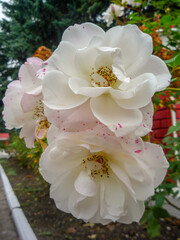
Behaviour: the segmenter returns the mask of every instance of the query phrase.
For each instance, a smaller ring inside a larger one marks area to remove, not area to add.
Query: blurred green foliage
[[[7,150],[11,153],[11,155],[17,158],[20,166],[24,168],[30,168],[34,170],[34,171],[38,171],[39,164],[39,160],[42,153],[42,149],[40,144],[37,142],[35,142],[35,147],[31,149],[27,148],[23,139],[20,138],[18,133],[17,132],[13,132],[11,135],[9,143],[9,146]]]

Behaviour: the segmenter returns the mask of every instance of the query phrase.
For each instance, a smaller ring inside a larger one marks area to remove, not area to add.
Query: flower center
[[[94,69],[91,70],[93,70],[90,76],[91,78],[91,82],[92,86],[97,87],[113,87],[114,85],[118,80],[114,73],[113,73],[112,69],[106,66],[104,67],[100,67],[97,72],[94,72]]]
[[[41,100],[38,100],[36,103],[33,114],[33,119],[36,120],[42,121],[46,119],[46,118],[44,114],[44,106]]]
[[[85,167],[85,169],[90,170],[90,174],[92,178],[94,178],[98,176],[102,177],[105,176],[108,178],[109,178],[109,168],[108,161],[104,155],[102,154],[104,153],[96,153],[91,155],[85,159],[83,159],[83,163]]]
[[[45,150],[47,146],[47,144],[42,140],[47,137],[47,132],[50,126],[50,124],[46,118],[45,120],[43,120],[39,121],[36,127],[36,140],[40,143],[43,150]]]

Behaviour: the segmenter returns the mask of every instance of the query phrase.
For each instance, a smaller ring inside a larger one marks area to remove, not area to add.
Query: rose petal
[[[144,164],[137,160],[132,158],[131,161],[132,162],[124,162],[124,167],[127,174],[131,180],[132,187],[135,193],[136,199],[139,200],[143,201],[147,199],[148,197],[153,195],[154,193],[154,185],[151,177],[148,173],[148,169],[144,166]],[[140,156],[136,157],[139,158],[139,157]]]
[[[26,114],[25,116],[24,113],[21,107],[20,102],[22,95],[21,88],[17,88],[11,91],[11,86],[8,91],[8,92],[3,99],[4,107],[3,116],[6,126],[7,129],[17,128],[21,128],[26,118]]]
[[[79,171],[80,170],[75,170],[77,171],[68,171],[56,178],[52,185],[51,184],[50,193],[50,197],[54,199],[55,201],[56,206],[61,210],[66,212],[67,213],[71,212],[70,211],[68,205],[68,201],[69,197],[74,189],[73,184],[72,184],[75,180]]]
[[[122,149],[131,154],[136,152],[141,155],[142,154],[143,154],[144,147],[144,143],[140,137],[138,137],[133,133],[128,135],[127,135],[118,139],[119,143],[122,147]]]
[[[96,97],[107,92],[112,88],[108,87],[92,87],[90,83],[86,80],[78,78],[74,78],[74,77],[69,79],[69,86],[74,93],[77,94],[83,95],[89,97]]]
[[[98,201],[98,196],[96,195],[93,197],[85,197],[85,196],[78,193],[74,190],[70,195],[68,205],[70,210],[74,217],[75,217],[78,219],[83,219],[84,221],[88,221],[92,219],[95,215],[98,209],[99,204]]]
[[[148,61],[148,59],[152,53],[153,48],[151,36],[140,31],[138,27],[137,26],[128,24],[128,25],[121,27],[123,26],[117,26],[110,29],[106,32],[103,44],[106,46],[115,47],[117,47],[121,49],[122,53],[123,61],[127,74],[127,76],[131,77],[131,74],[137,71],[141,68],[142,64],[146,61]]]
[[[118,94],[117,92],[115,96],[114,97],[113,92],[111,92],[112,96],[118,105],[123,108],[130,109],[136,109],[141,108],[147,105],[151,100],[151,99],[155,92],[156,91],[157,83],[156,77],[152,74],[150,74],[146,73],[146,74],[141,75],[134,79],[133,78],[129,84],[127,84],[127,91],[130,90],[130,91],[134,92],[134,96],[132,98],[126,99],[117,99]],[[129,89],[128,88],[129,85]],[[131,89],[132,87],[132,91]]]
[[[83,49],[78,49],[78,51],[76,53],[74,62],[76,69],[77,73],[78,71],[78,76],[83,77],[90,77],[93,71],[96,58],[98,54],[97,48],[99,45],[99,39],[94,38],[91,40],[97,40],[96,43],[96,45],[92,43],[94,41],[91,41],[89,46]]]
[[[126,197],[126,201],[125,203],[126,205],[124,210],[126,211],[126,215],[122,216],[120,220],[118,221],[125,224],[129,224],[135,221],[135,222],[139,222],[141,218],[143,215],[145,209],[144,202],[142,201],[135,201],[132,197],[128,196],[128,193]]]
[[[76,50],[74,46],[69,42],[60,42],[59,46],[57,48],[53,53],[52,55],[47,61],[48,64],[46,69],[47,73],[48,71],[49,66],[54,66],[61,71],[70,76],[73,75],[78,76],[78,72],[76,71],[74,61],[75,63],[75,54]]]
[[[117,163],[110,162],[110,167],[114,173],[125,186],[131,195],[134,196],[135,194],[135,193],[132,187],[130,179],[121,168],[121,165],[120,167],[117,161],[115,162]]]
[[[156,76],[157,80],[157,90],[155,91],[161,91],[163,90],[169,85],[170,81],[171,75],[166,65],[159,57],[155,56],[151,56],[148,61],[147,63],[146,61],[144,65],[143,63],[141,69],[138,70],[140,71],[135,72],[134,77],[135,77],[141,74],[149,72],[149,73],[153,73]]]
[[[62,37],[62,41],[66,41],[71,43],[77,48],[83,48],[88,46],[89,44],[89,43],[94,36],[102,36],[105,34],[102,28],[101,28],[94,24],[90,23],[83,23],[85,24],[71,26],[65,30]]]
[[[39,87],[34,90],[30,92],[25,92],[22,97],[21,100],[21,106],[23,110],[25,113],[30,111],[34,111],[33,110],[38,101],[42,99],[42,94],[41,92],[42,88],[41,86]]]
[[[149,104],[139,110],[141,111],[143,115],[143,119],[142,123],[135,131],[135,135],[140,136],[141,136],[141,137],[146,135],[151,131],[153,123],[153,118],[154,108],[152,102],[149,103]]]
[[[124,109],[118,106],[112,99],[109,95],[101,95],[101,96],[94,98],[90,100],[90,106],[92,110],[93,113],[97,119],[108,127],[111,131],[115,132],[116,136],[122,136],[131,132],[134,130],[141,124],[142,120],[142,115],[140,111],[138,110],[132,110]]]
[[[120,183],[115,179],[104,179],[104,181],[101,181],[101,200],[100,211],[101,217],[107,219],[111,219],[112,221],[116,221],[124,214],[124,210],[125,196],[124,191]],[[103,191],[102,192],[102,187],[105,190]]]
[[[33,148],[34,146],[35,135],[36,121],[31,119],[30,121],[25,122],[20,132],[20,138],[24,138],[26,145],[29,148]]]
[[[55,126],[59,128],[65,132],[78,132],[93,128],[96,124],[97,120],[92,113],[92,112],[89,105],[89,101],[88,101],[83,104],[79,106],[72,109],[64,110],[52,110],[45,106],[45,114],[49,122],[53,123]]]
[[[74,94],[71,90],[68,85],[68,80],[67,76],[62,73],[58,71],[52,71],[48,73],[47,73],[43,81],[43,85],[42,90],[44,97],[44,104],[53,109],[69,109],[80,105],[85,102],[88,98],[83,96]]]
[[[97,190],[96,183],[89,177],[85,171],[81,171],[79,175],[75,181],[74,184],[74,186],[77,192],[85,196],[90,197],[95,196],[97,192]]]
[[[40,67],[43,62],[41,59],[36,58],[36,61],[32,61],[29,59],[26,63],[21,66],[18,74],[23,88],[27,91],[33,90],[36,87],[41,85],[41,80],[36,77],[36,74]]]
[[[57,138],[57,141],[52,141],[48,146],[41,156],[40,161],[40,171],[44,178],[50,183],[52,183],[56,177],[65,172],[78,168],[82,161],[81,160],[82,158],[87,156],[89,152],[88,150],[83,147],[79,147],[74,146],[74,142],[73,145],[70,140],[62,139],[58,140]],[[67,152],[67,154],[63,154],[64,152],[64,148],[71,147],[71,151]],[[76,152],[74,151],[72,150],[76,150]]]
[[[152,177],[154,182],[154,188],[158,186],[163,180],[166,174],[167,170],[167,169],[169,166],[169,164],[162,149],[160,145],[153,144],[145,142],[145,150],[143,158],[146,163],[150,166],[148,170]]]

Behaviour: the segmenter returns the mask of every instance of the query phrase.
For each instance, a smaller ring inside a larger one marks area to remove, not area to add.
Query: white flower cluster
[[[95,24],[89,23],[71,26],[65,30],[59,45],[50,58],[44,62],[37,58],[29,58],[19,71],[19,80],[10,83],[4,98],[4,118],[7,129],[22,128],[20,136],[25,138],[27,147],[33,147],[34,140],[44,138],[47,132],[48,146],[43,153],[40,160],[40,172],[46,181],[51,184],[50,195],[54,200],[58,208],[78,218],[95,223],[107,224],[112,221],[127,223],[140,220],[144,211],[144,201],[154,193],[154,189],[162,182],[168,167],[168,163],[160,146],[142,141],[142,137],[149,133],[152,128],[153,107],[151,99],[155,92],[163,90],[169,85],[170,73],[162,60],[152,54],[153,47],[151,37],[138,29],[136,25],[119,26],[111,28],[106,32]]]
[[[102,13],[102,17],[99,17],[98,20],[101,20],[107,24],[107,28],[108,27],[112,24],[114,19],[118,17],[122,17],[124,14],[125,8],[126,7],[115,4],[110,4],[110,5],[105,12]],[[142,3],[136,2],[133,0],[123,0],[121,1],[122,5],[124,4],[132,6],[133,7],[142,5],[140,4]]]
[[[114,4],[110,4],[110,5],[106,11],[102,13],[102,18],[99,19],[104,20],[102,21],[106,22],[108,28],[111,24],[112,24],[115,17],[120,17],[124,15],[124,8],[125,7]]]

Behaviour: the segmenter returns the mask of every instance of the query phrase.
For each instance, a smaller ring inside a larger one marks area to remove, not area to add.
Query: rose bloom
[[[51,124],[48,134],[48,146],[42,155],[40,161],[40,172],[46,181],[51,184],[50,191],[50,197],[54,199],[57,208],[87,222],[99,223],[106,224],[117,221],[123,223],[130,223],[134,221],[138,222],[144,213],[144,201],[150,196],[154,194],[154,188],[160,184],[165,176],[168,165],[167,161],[160,146],[149,143],[144,143],[141,139],[131,135],[120,138],[115,137],[104,128],[96,129],[96,131],[87,131],[83,133],[63,133]]]
[[[7,129],[17,128],[22,128],[20,132],[20,137],[24,137],[26,144],[26,146],[30,148],[34,146],[34,142],[35,138],[41,138],[44,134],[44,126],[43,122],[47,121],[44,115],[44,106],[42,102],[42,81],[35,76],[37,72],[42,66],[43,61],[38,58],[34,57],[32,58],[28,58],[26,63],[20,67],[19,74],[19,80],[12,81],[8,86],[7,90],[3,99],[4,106],[3,117]]]
[[[65,30],[59,45],[50,58],[44,64],[46,72],[43,82],[43,87],[44,103],[48,108],[56,110],[65,110],[74,108],[88,102],[91,110],[94,116],[118,136],[122,136],[134,131],[138,135],[146,135],[150,130],[145,122],[152,111],[152,106],[151,99],[155,92],[165,89],[169,84],[170,74],[164,62],[159,58],[152,55],[153,48],[151,36],[140,31],[136,25],[130,25],[113,27],[106,32],[95,24],[89,23],[72,26]]]
[[[114,4],[110,4],[110,5],[106,11],[102,13],[102,17],[101,20],[105,21],[108,27],[112,24],[115,17],[119,17],[123,16],[124,12],[124,7]]]

